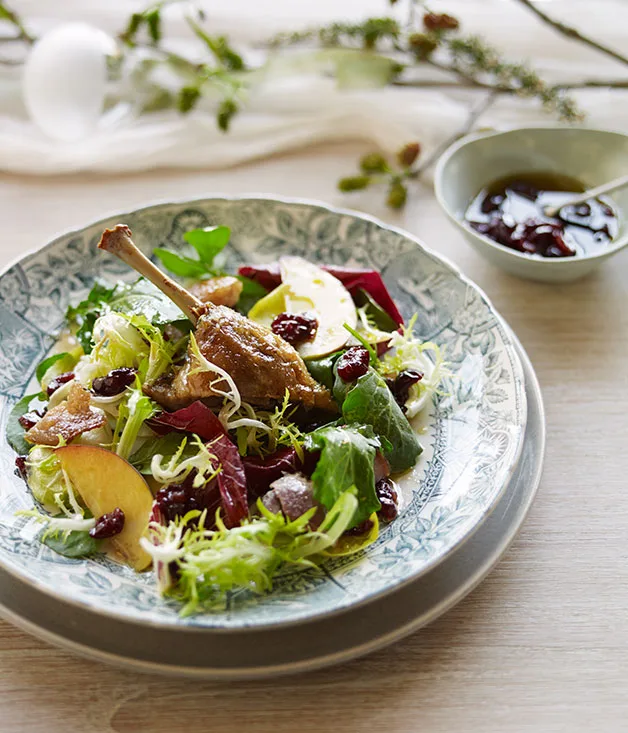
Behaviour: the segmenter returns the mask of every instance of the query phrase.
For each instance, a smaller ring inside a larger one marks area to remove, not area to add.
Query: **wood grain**
[[[454,261],[485,290],[518,334],[538,373],[545,397],[548,423],[548,448],[544,480],[528,521],[503,561],[474,593],[433,625],[385,650],[340,667],[274,681],[225,684],[170,680],[114,669],[57,650],[0,622],[0,730],[9,733],[157,733],[188,730],[320,733],[324,729],[360,732],[382,728],[392,733],[606,731],[628,730],[628,626],[627,497],[628,453],[628,253],[621,254],[594,276],[573,285],[551,286],[517,280],[494,269],[472,252],[442,214],[426,187],[401,216],[390,216],[374,191],[349,199],[334,192],[333,181],[353,168],[360,146],[327,146],[304,153],[218,173],[158,172],[112,178],[83,176],[54,179],[0,176],[0,213],[5,228],[0,249],[1,264],[50,239],[57,231],[79,226],[104,214],[161,199],[217,193],[265,192],[316,198],[365,210],[407,228]]]

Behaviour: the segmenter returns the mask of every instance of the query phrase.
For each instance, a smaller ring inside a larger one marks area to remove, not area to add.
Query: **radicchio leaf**
[[[256,499],[267,493],[272,483],[286,474],[292,474],[301,472],[308,476],[312,474],[319,456],[318,453],[305,453],[305,461],[301,461],[293,447],[285,447],[264,458],[254,456],[242,458],[251,499]]]
[[[223,468],[216,478],[221,499],[225,526],[229,528],[238,526],[244,518],[248,516],[247,478],[241,457],[237,448],[226,435],[222,436],[213,442],[209,448],[218,458]]]
[[[190,405],[174,412],[161,412],[147,422],[153,430],[161,435],[174,431],[182,431],[197,434],[203,441],[210,441],[220,436],[226,435],[226,431],[216,415],[202,401],[196,401]]]
[[[399,326],[403,325],[404,321],[383,280],[380,273],[374,270],[323,265],[322,268],[340,280],[353,297],[357,297],[361,290],[365,291],[392,319]],[[280,270],[278,262],[262,265],[246,265],[239,268],[238,273],[257,282],[270,291],[281,283]]]

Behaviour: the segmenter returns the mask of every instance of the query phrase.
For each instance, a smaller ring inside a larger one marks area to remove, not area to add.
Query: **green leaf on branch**
[[[228,131],[232,117],[237,113],[238,109],[236,102],[232,99],[224,99],[218,108],[217,117],[217,124],[220,130],[224,132]]]
[[[179,95],[177,105],[179,111],[184,114],[190,112],[196,105],[201,95],[200,90],[198,86],[185,86],[179,91]]]

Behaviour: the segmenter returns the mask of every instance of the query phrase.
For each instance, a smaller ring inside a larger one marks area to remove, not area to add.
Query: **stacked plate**
[[[433,620],[472,589],[499,559],[526,515],[540,479],[545,435],[542,401],[535,374],[519,343],[481,291],[446,262],[405,233],[363,216],[304,202],[250,197],[234,199],[217,198],[159,205],[128,213],[65,235],[10,267],[0,278],[0,357],[7,367],[0,376],[2,425],[13,401],[23,394],[70,302],[76,302],[96,277],[112,280],[132,277],[118,262],[99,253],[95,246],[104,227],[123,221],[130,226],[139,245],[148,253],[155,245],[181,248],[186,229],[223,223],[233,230],[227,269],[246,261],[269,261],[284,253],[297,254],[315,262],[379,269],[406,319],[418,313],[415,329],[424,340],[435,342],[444,352],[451,371],[440,394],[416,425],[425,449],[416,468],[401,480],[402,506],[399,518],[382,530],[378,541],[360,555],[331,561],[319,571],[283,573],[271,594],[259,598],[245,592],[231,594],[224,609],[181,619],[176,604],[159,598],[148,575],[138,575],[106,559],[70,560],[57,555],[37,541],[31,524],[14,513],[33,503],[24,484],[12,475],[13,455],[5,440],[0,448],[0,602],[5,617],[36,634],[90,656],[150,670],[205,677],[244,678],[308,669],[347,659],[385,645]]]

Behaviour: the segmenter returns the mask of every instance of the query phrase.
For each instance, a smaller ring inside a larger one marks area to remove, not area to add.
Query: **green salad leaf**
[[[63,352],[54,354],[44,359],[36,368],[36,378],[39,383],[41,383],[44,376],[48,370],[48,369],[61,360],[72,360],[72,355],[67,352]]]
[[[183,235],[184,240],[194,247],[199,256],[199,260],[208,268],[213,268],[215,257],[224,250],[228,243],[231,235],[230,229],[225,226],[219,226],[217,227],[209,227],[191,230],[187,232]]]
[[[136,377],[135,385],[127,389],[125,400],[119,405],[118,416],[114,432],[113,447],[118,456],[128,459],[132,452],[139,433],[142,427],[147,420],[159,411],[159,406],[143,393],[140,380]]]
[[[182,442],[186,440],[186,436],[179,432],[172,432],[161,436],[157,436],[148,439],[130,456],[129,461],[141,474],[152,475],[151,466],[151,462],[154,456],[158,454],[162,456],[165,461],[170,460],[179,450]],[[184,449],[183,454],[186,458],[198,451],[194,448],[194,444],[188,440]]]
[[[393,473],[406,470],[414,466],[422,448],[412,427],[396,402],[384,379],[371,367],[368,372],[360,378],[347,394],[342,405],[343,416],[347,423],[360,423],[372,426],[374,433],[382,439],[383,451]]]
[[[368,425],[348,425],[346,426],[325,426],[307,435],[306,446],[309,451],[321,450],[321,455],[312,477],[315,498],[327,508],[331,508],[340,495],[351,487],[356,487],[358,504],[350,526],[355,526],[367,519],[375,511],[381,509],[375,488],[374,463],[376,450],[381,447],[380,441]]]
[[[155,286],[143,277],[133,283],[129,284],[118,283],[112,287],[108,287],[99,282],[95,283],[87,297],[75,307],[69,307],[66,314],[69,324],[77,329],[76,335],[86,355],[92,352],[93,345],[93,327],[99,317],[113,311],[129,316],[143,316],[154,325],[163,326],[169,323],[176,323],[179,327],[190,323],[179,308]]]
[[[215,266],[214,261],[217,255],[223,251],[230,239],[230,228],[224,226],[210,227],[191,230],[185,233],[182,237],[197,251],[198,259],[193,258],[173,252],[164,248],[156,248],[152,251],[160,260],[164,266],[174,274],[181,277],[200,278],[207,274],[212,275],[222,274]]]
[[[174,274],[181,277],[198,278],[204,276],[207,272],[207,268],[202,262],[183,255],[178,254],[163,248],[155,248],[152,253],[159,258],[164,267]]]
[[[236,275],[237,279],[242,283],[243,288],[236,306],[237,310],[244,315],[248,313],[258,301],[267,295],[266,289],[257,282],[245,276],[240,275]]]
[[[311,376],[318,382],[326,387],[330,390],[334,390],[334,382],[336,378],[334,367],[337,361],[345,350],[340,350],[322,358],[316,359],[305,360],[305,364]]]
[[[357,307],[364,309],[369,322],[378,329],[384,332],[395,332],[398,328],[398,324],[384,309],[379,306],[368,292],[361,288],[352,296]]]
[[[55,378],[64,373],[71,372],[75,367],[80,358],[83,354],[83,350],[81,346],[77,346],[70,352],[64,352],[60,354],[54,354],[43,361],[37,368],[36,375],[44,392],[50,384]]]
[[[109,302],[110,309],[129,316],[142,315],[154,325],[161,326],[171,323],[186,323],[187,319],[179,308],[153,284],[144,278],[140,278],[132,284],[118,284]]]
[[[317,530],[310,529],[309,522],[315,512],[315,508],[291,522],[281,513],[273,514],[259,500],[257,506],[259,516],[228,530],[218,515],[215,530],[205,530],[206,515],[198,511],[192,511],[165,526],[151,522],[149,530],[152,539],[142,538],[141,545],[152,556],[156,570],[176,564],[176,585],[172,576],[162,580],[161,589],[187,604],[182,609],[182,615],[189,615],[201,606],[211,607],[224,602],[226,593],[235,588],[246,588],[254,592],[262,593],[271,589],[274,576],[281,566],[314,567],[312,559],[332,547],[349,527],[357,507],[357,500],[353,488],[340,495]]]
[[[98,552],[101,543],[89,535],[88,531],[79,531],[75,530],[67,531],[57,530],[53,532],[44,531],[41,537],[41,542],[48,547],[59,554],[69,558],[82,558],[90,556]]]
[[[110,287],[97,281],[92,287],[87,297],[76,306],[69,306],[66,313],[66,319],[70,325],[76,328],[76,336],[86,354],[90,353],[92,348],[92,334],[94,323],[101,314],[107,311],[107,305],[116,290],[116,286]]]
[[[29,412],[31,403],[37,399],[44,397],[40,392],[23,396],[14,406],[9,413],[6,426],[6,434],[7,440],[12,449],[20,455],[24,455],[28,453],[32,446],[24,440],[25,429],[19,424],[19,418]]]

